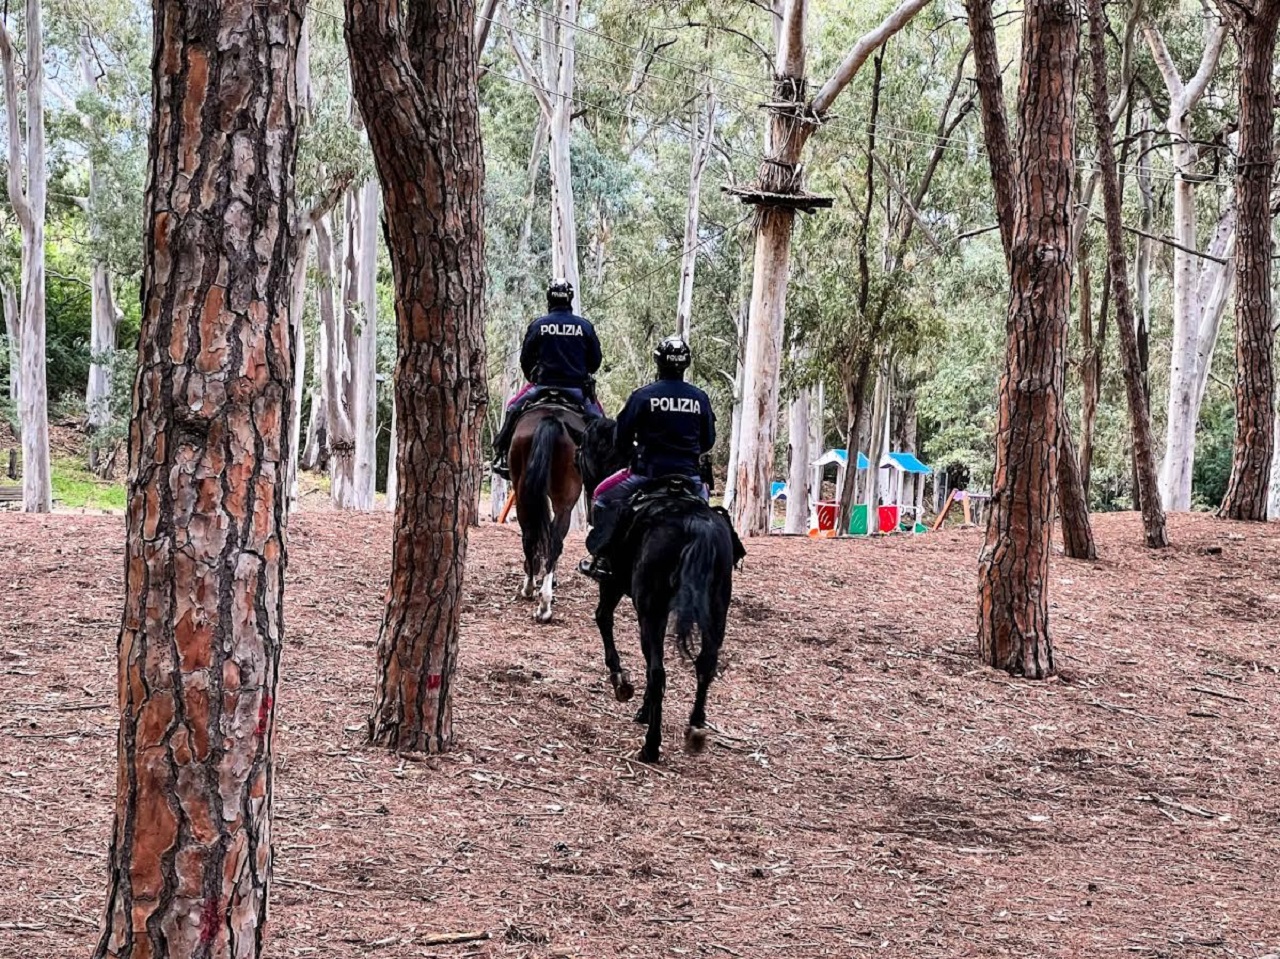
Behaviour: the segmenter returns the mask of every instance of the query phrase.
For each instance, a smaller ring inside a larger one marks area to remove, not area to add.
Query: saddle
[[[632,495],[619,526],[619,539],[626,540],[642,519],[655,518],[668,511],[675,511],[692,506],[707,509],[722,518],[730,532],[733,548],[734,566],[739,567],[746,554],[746,550],[733,525],[728,511],[722,507],[712,507],[702,498],[699,486],[692,478],[678,475],[653,478]]]
[[[569,432],[576,446],[581,444],[588,416],[584,404],[580,402],[572,395],[559,388],[553,387],[540,387],[538,393],[520,410],[517,422],[536,410],[551,410],[563,413],[562,422]]]

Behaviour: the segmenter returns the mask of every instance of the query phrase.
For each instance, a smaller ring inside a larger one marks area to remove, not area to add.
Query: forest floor
[[[714,745],[699,757],[679,749],[693,683],[686,666],[671,669],[664,762],[651,768],[635,761],[641,732],[610,694],[592,618],[593,587],[576,574],[563,574],[553,624],[539,628],[514,595],[519,581],[517,531],[487,524],[473,535],[455,706],[456,751],[428,762],[406,762],[363,743],[391,528],[388,515],[297,514],[291,534],[285,645],[277,714],[276,855],[268,955],[280,957],[857,957],[1258,957],[1280,951],[1280,901],[1276,898],[1280,780],[1280,540],[1272,527],[1234,525],[1204,516],[1173,516],[1169,551],[1142,550],[1134,514],[1096,516],[1100,562],[1053,561],[1052,620],[1061,675],[1053,682],[1017,682],[974,661],[975,562],[982,536],[972,529],[875,541],[757,540],[736,582],[722,675],[710,692]],[[100,918],[115,780],[115,641],[121,601],[122,531],[118,516],[0,514],[0,958],[88,956]],[[624,618],[619,647],[633,672],[641,670],[632,621]],[[433,936],[482,932],[488,939],[440,946]]]

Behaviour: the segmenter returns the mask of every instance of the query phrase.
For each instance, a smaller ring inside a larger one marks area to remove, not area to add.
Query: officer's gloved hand
[[[714,471],[710,454],[703,454],[699,459],[699,473],[700,477],[706,485],[709,491],[714,491]]]

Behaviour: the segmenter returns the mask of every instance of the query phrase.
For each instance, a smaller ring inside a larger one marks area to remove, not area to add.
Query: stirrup
[[[581,574],[599,582],[603,581],[612,575],[608,561],[598,556],[589,556],[583,558],[579,563],[577,568]]]
[[[511,480],[509,467],[506,456],[496,456],[492,462],[491,467],[492,472],[505,480]]]

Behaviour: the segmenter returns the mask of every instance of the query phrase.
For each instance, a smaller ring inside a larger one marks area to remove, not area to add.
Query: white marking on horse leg
[[[520,590],[520,596],[525,599],[531,599],[535,591],[535,584],[533,576],[526,574],[523,584]]]
[[[541,623],[549,622],[552,617],[552,607],[554,584],[554,571],[547,571],[542,581],[539,601],[535,619]]]

